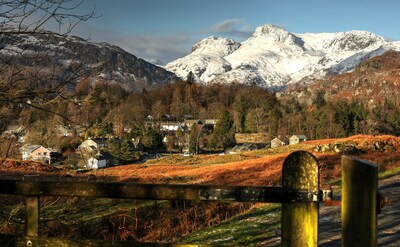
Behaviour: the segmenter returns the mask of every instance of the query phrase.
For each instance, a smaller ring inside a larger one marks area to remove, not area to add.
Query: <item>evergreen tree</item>
[[[151,149],[157,149],[162,147],[163,145],[162,141],[163,137],[161,133],[152,128],[149,128],[146,132],[143,138],[143,144],[147,147]]]
[[[326,104],[325,95],[325,93],[321,91],[319,92],[318,92],[314,100],[313,99],[313,103],[318,109],[322,107]]]
[[[200,147],[199,146],[199,140],[201,133],[201,127],[199,130],[198,126],[194,125],[195,126],[192,126],[189,136],[189,152],[193,154],[197,154]]]
[[[134,147],[130,140],[126,139],[121,140],[113,139],[109,139],[107,147],[107,151],[113,156],[114,160],[117,164],[123,164],[134,161],[137,157],[136,158]]]
[[[238,122],[236,125],[241,133],[246,131],[245,124],[246,120],[246,116],[248,112],[250,107],[249,103],[248,94],[245,95],[241,94],[235,98],[234,107],[237,118],[237,122]]]
[[[217,147],[226,148],[235,144],[236,143],[234,135],[235,133],[233,125],[233,121],[230,114],[226,109],[220,116],[217,123],[216,124],[213,134],[213,138],[217,143]]]

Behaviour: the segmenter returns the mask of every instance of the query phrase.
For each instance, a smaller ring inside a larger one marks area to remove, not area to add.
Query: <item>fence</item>
[[[186,200],[252,202],[267,202],[282,203],[281,230],[281,235],[282,246],[318,246],[318,230],[319,202],[328,199],[332,199],[332,192],[319,190],[319,175],[318,162],[312,154],[304,151],[299,151],[291,154],[285,159],[282,170],[282,187],[217,186],[193,185],[167,185],[95,182],[59,182],[15,180],[0,180],[0,194],[21,195],[25,196],[26,226],[25,236],[0,236],[0,246],[174,246],[178,247],[189,246],[210,246],[205,245],[118,242],[114,241],[92,240],[75,240],[39,237],[39,196],[54,196],[133,199],[170,200]],[[342,189],[343,193],[342,208],[342,246],[354,246],[354,242],[359,246],[376,246],[376,202],[377,180],[377,166],[363,161],[344,156],[342,156]]]

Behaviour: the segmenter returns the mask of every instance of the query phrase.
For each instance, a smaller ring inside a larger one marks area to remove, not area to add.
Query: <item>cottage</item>
[[[97,138],[93,139],[89,138],[90,139],[85,140],[82,144],[78,146],[78,150],[89,152],[91,151],[98,150],[107,146],[107,141],[109,141],[105,138]]]
[[[271,148],[272,148],[283,146],[287,144],[279,138],[277,137],[272,140],[271,141]]]
[[[100,151],[95,155],[89,158],[87,164],[87,168],[90,169],[97,169],[106,167],[109,163],[112,157],[112,155],[106,152]]]
[[[307,140],[307,137],[304,135],[294,135],[289,138],[289,143],[290,145],[299,143]]]
[[[20,148],[20,152],[22,153],[22,160],[30,160],[46,162],[51,163],[51,154],[57,152],[56,150],[50,148],[46,148],[40,145],[31,145],[27,144]]]

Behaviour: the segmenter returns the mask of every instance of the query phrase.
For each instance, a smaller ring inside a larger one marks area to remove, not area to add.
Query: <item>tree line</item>
[[[181,123],[188,115],[195,119],[219,119],[220,124],[216,126],[215,132],[220,134],[215,134],[204,139],[200,129],[192,129],[192,140],[199,141],[210,147],[225,147],[234,144],[232,137],[235,133],[265,133],[272,139],[278,136],[282,137],[300,133],[311,139],[336,138],[359,134],[391,134],[398,135],[400,127],[400,110],[395,101],[388,99],[381,104],[373,105],[354,99],[350,101],[325,101],[324,92],[317,92],[309,93],[309,102],[300,101],[294,96],[286,93],[284,98],[255,85],[246,85],[238,83],[205,85],[188,82],[179,82],[165,85],[160,87],[144,89],[139,92],[127,93],[121,85],[103,82],[91,83],[85,79],[76,85],[74,96],[68,101],[61,102],[55,106],[54,111],[62,112],[75,123],[82,123],[90,129],[93,136],[103,136],[107,134],[122,137],[128,134],[132,137],[142,136],[155,148],[159,148],[160,137],[159,128],[150,130],[146,123],[151,115],[155,122],[161,122],[163,115],[168,114],[173,116]],[[39,128],[41,134],[37,137],[43,140],[55,138],[48,138],[50,130],[43,128],[45,122],[70,124],[67,120],[32,109],[23,109],[20,116],[31,125]],[[130,128],[130,133],[126,133],[126,128]]]

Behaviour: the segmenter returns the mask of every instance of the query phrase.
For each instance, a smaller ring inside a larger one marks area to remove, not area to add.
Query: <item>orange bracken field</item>
[[[95,171],[83,172],[68,172],[34,162],[6,161],[0,168],[0,176],[17,176],[28,175],[32,176],[63,177],[72,179],[126,181],[144,183],[173,183],[231,185],[279,185],[281,170],[284,159],[292,152],[299,150],[307,150],[316,156],[319,162],[321,177],[321,186],[327,180],[340,177],[340,163],[341,153],[330,150],[323,152],[316,152],[314,147],[338,143],[353,143],[359,149],[364,151],[360,154],[356,154],[358,158],[364,159],[378,164],[381,171],[400,166],[400,137],[388,136],[376,136],[358,135],[347,138],[315,140],[305,142],[298,144],[272,149],[267,149],[244,152],[236,154],[215,155],[200,155],[188,157],[183,157],[179,155],[168,155],[152,160],[147,161],[143,163],[112,167]],[[377,150],[377,143],[390,147],[383,150]]]

